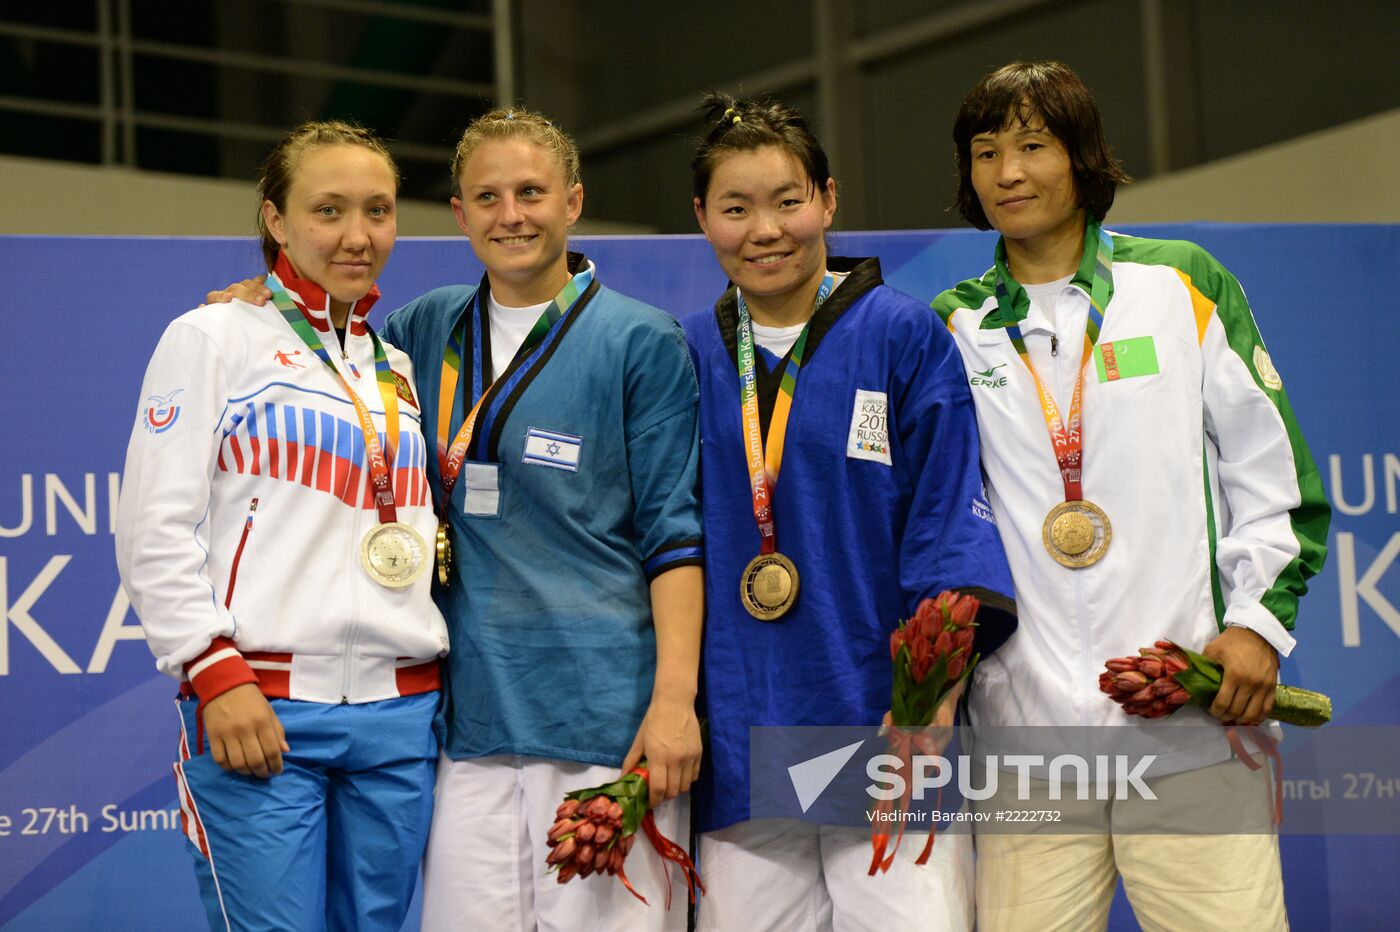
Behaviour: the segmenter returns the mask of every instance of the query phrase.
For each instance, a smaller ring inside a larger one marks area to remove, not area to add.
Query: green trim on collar
[[[984,319],[983,328],[1004,327],[1020,323],[1028,315],[1030,303],[1023,286],[1011,275],[1006,255],[1005,242],[1003,237],[998,240],[995,252],[994,271],[1004,284],[1009,300],[1008,304],[1014,319],[1006,321],[1000,310]],[[1098,256],[1098,244],[1102,223],[1086,212],[1084,243],[1078,268],[1070,283],[1092,299],[1093,280]],[[1104,302],[1105,306],[1112,295],[1113,286],[1111,272],[1108,278],[1108,291]]]

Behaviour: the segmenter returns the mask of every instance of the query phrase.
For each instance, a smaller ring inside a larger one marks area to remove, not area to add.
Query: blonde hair
[[[305,121],[281,139],[269,154],[262,167],[257,183],[258,205],[256,227],[268,271],[274,267],[280,247],[267,228],[262,209],[264,201],[270,201],[280,213],[285,213],[287,197],[301,156],[315,148],[338,145],[360,145],[381,156],[392,172],[396,195],[401,179],[397,164],[383,141],[371,130],[347,121]]]
[[[569,187],[581,183],[579,150],[571,137],[540,114],[521,107],[495,109],[473,120],[464,131],[456,147],[451,163],[451,190],[454,197],[461,197],[461,171],[480,145],[486,141],[519,137],[538,146],[558,159]]]

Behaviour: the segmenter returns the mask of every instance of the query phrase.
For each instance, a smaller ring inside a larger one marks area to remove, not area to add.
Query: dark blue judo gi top
[[[708,718],[710,737],[703,778],[693,791],[699,831],[712,831],[750,818],[750,725],[876,725],[889,706],[892,680],[889,638],[898,621],[911,616],[919,601],[947,589],[968,591],[982,598],[978,650],[993,651],[1015,628],[1013,589],[1006,558],[982,487],[975,411],[959,353],[949,332],[928,307],[882,283],[878,261],[832,258],[829,267],[849,274],[814,315],[786,430],[785,451],[773,499],[779,551],[793,560],[802,579],[797,604],[775,623],[756,620],[745,611],[739,597],[741,573],[760,548],[743,445],[736,347],[737,300],[732,288],[715,307],[683,321],[700,384],[701,482],[704,525],[707,615],[702,670],[702,714]],[[785,361],[759,349],[758,390],[765,439]]]

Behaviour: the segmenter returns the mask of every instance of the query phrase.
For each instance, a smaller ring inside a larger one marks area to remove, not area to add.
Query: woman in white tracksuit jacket
[[[1276,928],[1285,924],[1277,844],[1269,823],[1267,767],[1255,774],[1232,758],[1221,722],[1257,723],[1269,712],[1280,656],[1290,652],[1298,599],[1322,564],[1329,514],[1323,488],[1238,281],[1198,245],[1126,237],[1102,229],[1117,184],[1128,179],[1104,142],[1098,108],[1077,75],[1057,62],[1010,64],[984,78],[966,98],[953,128],[961,177],[958,206],[973,225],[1002,233],[993,269],[942,294],[934,302],[962,351],[977,410],[988,492],[1012,569],[1021,624],[1016,634],[977,669],[969,701],[974,729],[989,752],[1003,741],[1046,743],[1040,753],[1116,751],[1127,737],[1152,740],[1157,759],[1149,774],[1219,800],[1217,789],[1242,783],[1235,806],[1206,830],[1249,834],[1145,835],[1180,824],[1143,800],[1087,802],[1079,814],[1096,824],[1087,835],[978,833],[978,925],[984,929],[1102,928],[1120,872],[1144,928]],[[1162,637],[1223,662],[1226,682],[1210,711],[1184,707],[1167,721],[1129,720],[1096,684],[1106,658],[1135,653]],[[1012,781],[1003,776],[997,801],[1025,809]],[[1024,725],[1061,726],[1047,743],[1048,729],[1012,731]],[[1054,800],[1045,806],[1073,813],[1073,803]]]
[[[379,295],[373,282],[393,248],[398,171],[383,144],[364,129],[341,123],[312,123],[298,128],[273,149],[259,184],[260,232],[277,303],[259,307],[235,300],[190,311],[169,324],[150,362],[129,447],[117,531],[118,568],[160,669],[180,681],[180,754],[175,770],[184,822],[211,927],[219,929],[399,929],[410,901],[430,821],[437,747],[432,728],[448,635],[430,596],[427,546],[436,526],[424,469],[426,458],[409,360],[370,331],[364,317]]]

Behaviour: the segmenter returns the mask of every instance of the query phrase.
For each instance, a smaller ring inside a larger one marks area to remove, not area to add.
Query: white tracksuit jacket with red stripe
[[[339,383],[270,303],[262,308],[235,301],[191,310],[168,325],[148,367],[126,461],[116,537],[118,569],[161,671],[190,683],[203,702],[239,684],[256,681],[266,695],[319,702],[370,702],[439,688],[438,659],[449,647],[446,626],[430,595],[430,572],[412,587],[391,590],[372,581],[360,566],[360,541],[377,523],[360,421]],[[415,527],[430,545],[437,525],[425,473],[427,455],[407,355],[385,346],[399,389],[400,441],[391,470],[399,520]],[[325,293],[279,266],[278,272],[349,383],[369,408],[382,439],[385,431],[384,406],[375,380],[374,349],[363,319],[379,293],[374,290],[353,308],[343,358],[327,317]]]

